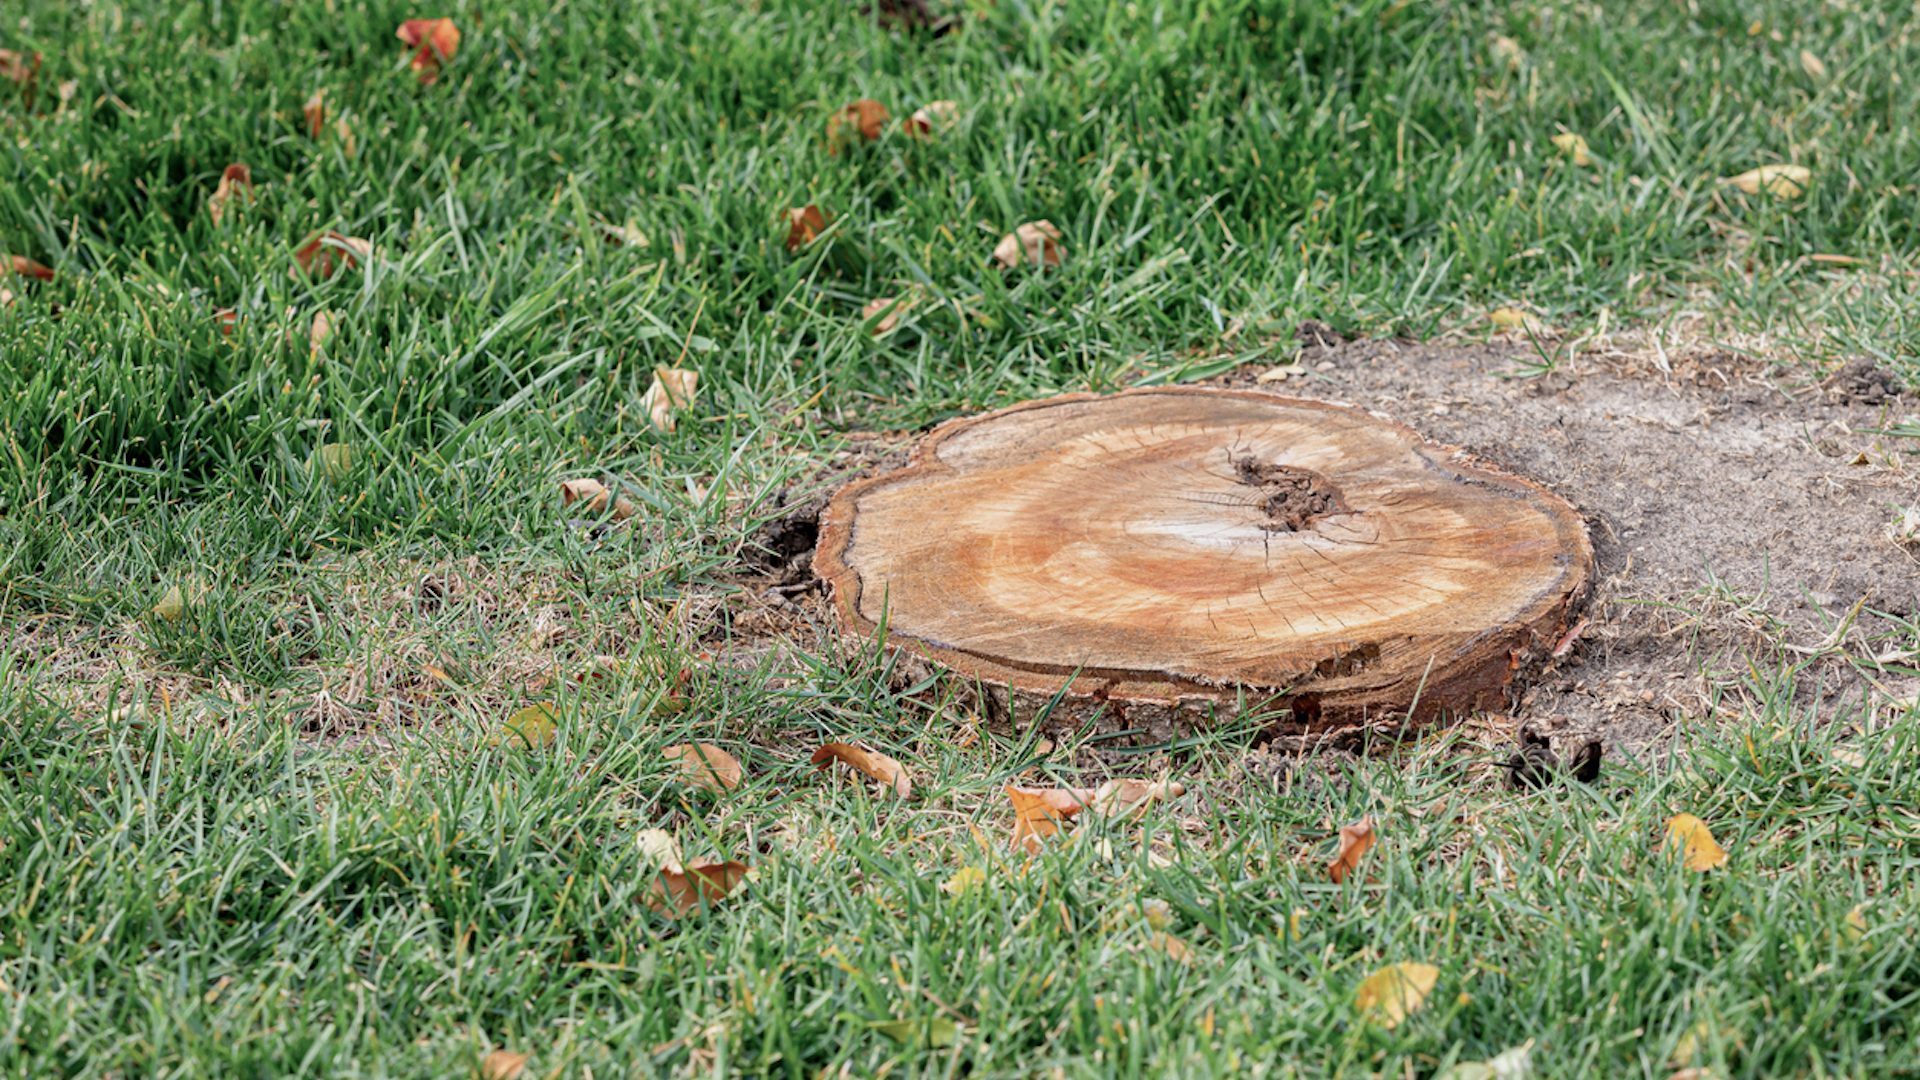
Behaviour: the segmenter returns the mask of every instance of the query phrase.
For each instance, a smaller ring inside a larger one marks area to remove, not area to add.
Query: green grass
[[[963,32],[935,40],[878,28],[848,4],[503,3],[430,11],[364,3],[21,3],[8,8],[0,47],[44,54],[32,95],[0,82],[0,247],[56,269],[0,313],[0,1067],[14,1075],[460,1075],[489,1044],[531,1050],[540,1075],[702,1073],[1423,1075],[1533,1039],[1537,1074],[1664,1076],[1683,1033],[1723,1077],[1920,1073],[1913,875],[1920,717],[1876,700],[1843,715],[1801,715],[1782,680],[1760,681],[1687,725],[1684,753],[1617,767],[1604,786],[1518,800],[1454,741],[1331,768],[1277,795],[1242,774],[1230,741],[1176,763],[1195,793],[1110,837],[1088,836],[957,898],[937,886],[1007,824],[997,785],[1050,762],[891,691],[868,660],[781,656],[765,671],[700,660],[723,646],[742,549],[784,490],[810,491],[856,430],[903,428],[1049,391],[1175,380],[1287,353],[1286,330],[1305,316],[1376,334],[1484,333],[1484,309],[1516,303],[1568,331],[1710,307],[1726,325],[1781,334],[1812,365],[1860,352],[1916,375],[1917,43],[1910,5],[1681,4],[972,4]],[[698,852],[748,857],[757,876],[715,913],[673,926],[647,912],[636,831],[663,825]],[[826,733],[870,739],[914,765],[926,797],[901,808],[811,775],[803,751]],[[827,154],[826,115],[864,95],[903,115],[937,98],[960,103],[953,133]],[[1442,967],[1430,1007],[1391,1033],[1356,1018],[1352,991],[1369,970],[1405,959]],[[738,750],[754,779],[727,800],[688,799],[665,779],[659,748],[695,736]],[[604,538],[566,524],[556,478],[618,475],[643,519]],[[438,85],[419,86],[393,30],[406,16],[455,16],[465,40]],[[1722,870],[1690,875],[1657,856],[1662,820],[1683,809],[1708,819],[1733,855]],[[323,283],[289,276],[292,248],[326,228],[373,240],[379,257]],[[699,369],[700,404],[672,435],[651,431],[639,402],[657,364]],[[1001,233],[1044,217],[1066,234],[1059,271],[1002,273],[989,258]],[[1364,883],[1324,883],[1333,830],[1371,811],[1384,836]],[[560,702],[560,743],[535,754],[485,744],[508,711],[543,697]],[[1789,160],[1815,171],[1802,199],[1739,195],[1719,178]],[[938,1015],[963,1025],[954,1047],[902,1050],[869,1024]],[[258,198],[215,229],[204,200],[229,162],[252,166]],[[1164,900],[1191,964],[1142,947],[1153,931],[1123,913]],[[835,216],[823,240],[790,256],[780,216],[810,202]],[[915,289],[926,298],[891,336],[868,334],[862,304]],[[353,135],[307,136],[300,105],[319,88]],[[1579,168],[1548,141],[1563,129],[1586,137],[1595,162]],[[684,710],[663,709],[663,671],[693,670]],[[577,685],[593,656],[634,657],[613,680]],[[148,612],[176,584],[189,603],[178,623]],[[324,309],[338,329],[316,356],[304,329]],[[315,466],[328,443],[353,448],[346,470]],[[613,245],[601,222],[638,228],[648,244]]]

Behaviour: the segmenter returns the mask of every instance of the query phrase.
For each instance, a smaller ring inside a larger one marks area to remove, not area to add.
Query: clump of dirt
[[[1233,461],[1239,482],[1259,490],[1259,506],[1267,521],[1260,526],[1268,532],[1300,532],[1325,516],[1347,512],[1347,508],[1338,491],[1326,478],[1311,470],[1282,464],[1261,462],[1250,455]]]

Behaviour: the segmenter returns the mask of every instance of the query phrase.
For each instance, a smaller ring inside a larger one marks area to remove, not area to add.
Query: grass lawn
[[[1485,338],[1491,309],[1522,310],[1566,340],[1698,314],[1727,334],[1765,334],[1809,378],[1852,356],[1920,376],[1920,49],[1912,3],[1672,3],[931,3],[961,28],[935,37],[838,3],[464,0],[434,11],[383,2],[12,0],[1,15],[0,245],[53,271],[0,280],[0,691],[0,1073],[21,1076],[471,1076],[494,1049],[530,1055],[522,1075],[1430,1076],[1516,1048],[1499,1076],[1744,1077],[1920,1075],[1920,710],[1878,692],[1811,708],[1793,657],[1760,640],[1721,698],[1656,745],[1611,752],[1600,783],[1513,794],[1474,724],[1373,756],[1288,761],[1233,730],[1140,762],[1189,790],[1129,821],[1084,821],[1032,859],[1008,845],[1007,783],[1079,784],[1073,748],[991,728],[934,687],[901,685],[884,656],[786,626],[787,646],[751,655],[755,537],[770,518],[933,421],[1046,393],[1179,381],[1289,360],[1301,318],[1375,336]],[[645,829],[672,831],[687,856],[747,861],[752,876],[710,910],[660,917]],[[908,764],[916,793],[901,802],[806,760],[828,738],[865,741]],[[1363,979],[1402,962],[1438,968],[1424,1006],[1397,1024],[1363,1007]],[[737,754],[746,780],[719,796],[684,782],[661,751],[696,739]],[[409,17],[446,15],[462,30],[457,52],[423,85],[394,29]],[[991,257],[1000,236],[1034,219],[1059,226],[1063,265],[1003,271]],[[827,117],[857,97],[884,101],[895,119],[880,139],[827,151]],[[1728,859],[1697,872],[1661,848],[1666,820],[1682,811],[1704,819]],[[558,499],[566,477],[616,480],[639,513],[616,527]],[[659,367],[698,371],[697,401],[661,432],[643,399]],[[293,252],[325,230],[373,245],[329,277],[298,272]],[[1328,881],[1338,828],[1370,815],[1379,839],[1355,874]],[[557,737],[535,749],[502,734],[516,711],[550,701]],[[1807,167],[1794,191],[1748,193],[1724,180],[1765,164]],[[938,99],[958,103],[953,126],[915,140],[896,121]],[[212,220],[207,203],[228,164],[247,163],[255,186]],[[814,204],[832,219],[814,242],[788,252],[786,211]],[[1883,646],[1913,673],[1920,622]],[[906,297],[885,333],[865,305]]]

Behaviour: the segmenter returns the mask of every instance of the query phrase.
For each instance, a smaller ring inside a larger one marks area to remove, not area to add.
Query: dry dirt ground
[[[1920,503],[1920,438],[1888,433],[1899,424],[1916,431],[1920,402],[1886,371],[1856,360],[1822,379],[1800,364],[1773,364],[1750,351],[1700,345],[1664,349],[1650,334],[1568,351],[1545,373],[1535,344],[1520,338],[1462,345],[1346,338],[1310,322],[1299,329],[1299,355],[1290,365],[1235,370],[1216,382],[1363,405],[1560,492],[1584,512],[1594,537],[1599,573],[1583,627],[1565,656],[1514,696],[1512,717],[1480,718],[1498,740],[1524,722],[1572,742],[1592,735],[1629,751],[1657,750],[1685,725],[1757,705],[1757,697],[1785,694],[1812,719],[1859,718],[1862,700],[1911,700],[1920,689],[1911,645],[1920,611],[1920,549],[1896,527],[1905,509]],[[762,536],[791,558],[770,597],[780,607],[806,590],[807,509]],[[897,462],[900,442],[881,438],[872,453],[855,453],[850,477]],[[801,600],[804,618],[771,620],[785,633],[823,633],[824,608]],[[760,620],[750,613],[739,627],[751,632]]]

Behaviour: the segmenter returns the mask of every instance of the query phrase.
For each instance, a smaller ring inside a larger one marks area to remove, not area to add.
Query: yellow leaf
[[[1553,136],[1551,142],[1571,159],[1575,166],[1589,166],[1592,162],[1587,141],[1580,135],[1568,131]]]
[[[152,610],[154,615],[168,622],[177,622],[185,614],[186,602],[184,594],[178,583],[169,586]]]
[[[636,837],[636,845],[650,864],[656,867],[681,867],[684,862],[677,839],[667,830],[655,828],[642,829]]]
[[[677,778],[682,782],[716,793],[739,787],[743,779],[743,769],[738,760],[725,750],[708,743],[689,743],[670,746],[663,751],[663,758],[677,766]]]
[[[529,1055],[525,1053],[517,1053],[501,1049],[496,1049],[487,1054],[481,1063],[481,1080],[517,1080],[524,1070]]]
[[[635,505],[624,497],[617,495],[600,481],[588,478],[562,480],[560,484],[563,506],[579,502],[584,502],[583,511],[596,515],[606,511],[611,502],[613,519],[617,521],[632,517],[637,511]]]
[[[1681,1034],[1668,1058],[1668,1065],[1677,1067],[1689,1064],[1699,1056],[1713,1035],[1713,1027],[1707,1019],[1697,1021]]]
[[[917,1049],[941,1048],[953,1045],[958,1036],[958,1027],[952,1020],[940,1017],[874,1022],[869,1026],[902,1046]]]
[[[1809,50],[1801,49],[1798,57],[1801,68],[1809,77],[1815,80],[1824,80],[1827,74],[1826,66],[1820,58]]]
[[[1520,309],[1512,307],[1501,307],[1488,312],[1488,320],[1501,330],[1523,330],[1537,334],[1545,332],[1545,326],[1537,317]]]
[[[691,408],[695,400],[699,376],[697,372],[685,369],[659,367],[655,369],[653,381],[640,403],[654,429],[666,432],[677,430],[677,411]]]
[[[1763,190],[1776,197],[1788,199],[1800,196],[1811,183],[1811,169],[1795,164],[1770,164],[1758,167],[1722,181],[1748,194],[1757,194]]]
[[[1867,905],[1864,903],[1856,905],[1844,916],[1845,934],[1849,941],[1859,942],[1869,930],[1869,926],[1865,917],[1864,912]]]
[[[1358,869],[1361,859],[1377,840],[1370,815],[1339,830],[1339,844],[1335,857],[1328,865],[1328,874],[1331,881],[1336,884],[1342,883],[1348,875]]]
[[[912,789],[911,777],[905,767],[898,761],[884,754],[848,743],[833,742],[822,745],[811,756],[811,763],[817,768],[826,767],[837,759],[870,777],[889,786],[897,797],[903,799],[910,797]]]
[[[1058,243],[1062,236],[1061,231],[1049,221],[1040,220],[1022,224],[1001,239],[994,250],[993,256],[1005,269],[1014,269],[1024,265],[1036,267],[1059,266],[1062,261],[1062,251]]]
[[[539,749],[550,745],[557,736],[557,716],[553,702],[541,702],[522,708],[514,713],[507,719],[503,731],[496,733],[490,740],[490,745],[511,744],[516,743],[527,749]]]
[[[1308,913],[1306,909],[1296,908],[1290,914],[1287,921],[1287,935],[1289,940],[1300,941],[1303,935],[1303,925]]]
[[[1398,963],[1378,970],[1362,981],[1356,993],[1356,1007],[1364,1017],[1390,1029],[1396,1026],[1422,1007],[1437,983],[1439,969],[1434,965],[1422,963]]]
[[[1666,827],[1668,846],[1680,851],[1688,868],[1695,871],[1706,871],[1720,866],[1728,861],[1728,855],[1715,839],[1705,822],[1693,815],[1683,813],[1669,818]]]
[[[321,474],[330,479],[337,479],[350,472],[353,462],[352,446],[344,443],[327,443],[316,448],[313,458],[313,463]]]
[[[988,879],[985,871],[975,866],[963,866],[955,872],[940,886],[941,890],[951,895],[958,896],[966,892],[984,885]]]

